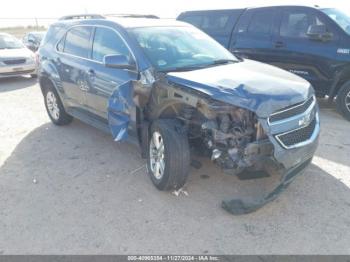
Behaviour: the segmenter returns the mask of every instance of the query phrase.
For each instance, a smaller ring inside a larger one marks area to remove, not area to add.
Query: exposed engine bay
[[[161,88],[157,96],[161,96],[163,101],[168,99],[173,102],[162,113],[162,117],[169,118],[177,118],[183,122],[190,142],[195,151],[207,156],[228,174],[236,175],[244,171],[248,168],[251,170],[263,170],[265,161],[261,158],[270,158],[273,154],[273,147],[254,113],[242,108],[224,104],[216,101],[209,100],[183,92],[178,89],[162,94]],[[152,100],[159,101],[159,97]],[[178,103],[180,99],[184,103]]]
[[[189,133],[189,138],[195,137],[200,135],[203,144],[211,153],[211,160],[215,161],[221,168],[234,174],[237,174],[241,172],[246,168],[251,167],[255,164],[253,160],[249,155],[247,148],[253,143],[264,139],[264,133],[254,114],[244,109],[231,107],[230,109],[226,108],[214,108],[217,109],[212,111],[210,118],[203,119],[203,116],[195,115],[190,124]]]

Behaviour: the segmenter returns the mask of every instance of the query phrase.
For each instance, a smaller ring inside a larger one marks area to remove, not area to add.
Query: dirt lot
[[[303,176],[297,178],[291,186],[276,200],[253,214],[233,217],[220,208],[221,199],[241,195],[257,197],[270,186],[272,177],[253,181],[240,181],[235,177],[225,175],[207,161],[200,170],[192,169],[186,188],[188,195],[176,196],[170,193],[156,191],[146,173],[145,161],[141,159],[137,148],[131,145],[114,143],[109,135],[77,121],[66,127],[57,127],[51,124],[46,114],[41,93],[35,80],[24,78],[0,81],[0,254],[95,254],[172,253],[257,254],[350,254],[350,125],[322,100],[321,107],[322,130],[319,148],[312,164]]]

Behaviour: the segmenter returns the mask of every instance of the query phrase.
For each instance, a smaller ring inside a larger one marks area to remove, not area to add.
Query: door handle
[[[89,69],[87,72],[88,76],[91,77],[95,77],[95,71],[93,69]]]
[[[286,46],[284,42],[280,41],[276,41],[278,42],[275,42],[275,48],[281,48]]]

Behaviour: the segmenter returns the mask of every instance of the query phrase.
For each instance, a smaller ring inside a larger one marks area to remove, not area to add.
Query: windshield
[[[336,9],[332,8],[328,8],[326,9],[322,9],[322,11],[338,24],[346,33],[350,35],[350,17],[346,14]]]
[[[21,42],[14,37],[9,35],[0,35],[0,49],[18,49],[23,48],[23,46]]]
[[[153,65],[158,71],[181,71],[192,70],[198,68],[202,68],[219,64],[229,63],[238,61],[237,58],[214,40],[204,33],[193,27],[146,27],[144,28],[135,28],[130,30],[132,35],[134,35],[145,54]]]

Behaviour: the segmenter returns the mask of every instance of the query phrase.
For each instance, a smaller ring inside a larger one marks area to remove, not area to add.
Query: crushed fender
[[[268,194],[258,201],[254,202],[246,202],[240,199],[226,200],[222,201],[222,208],[234,215],[240,215],[252,213],[275,199],[285,190],[295,177],[302,174],[302,171],[308,166],[312,159],[309,160],[294,168],[285,173],[278,186]]]
[[[114,141],[124,141],[128,139],[128,127],[130,120],[130,112],[132,107],[135,107],[132,97],[133,90],[132,85],[132,80],[117,87],[109,99],[108,104],[108,121],[109,125]]]

